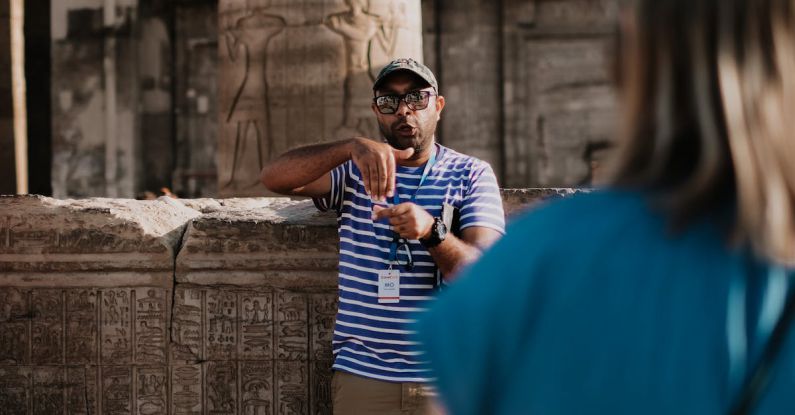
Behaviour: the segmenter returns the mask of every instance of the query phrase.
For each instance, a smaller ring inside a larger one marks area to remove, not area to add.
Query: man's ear
[[[373,101],[371,104],[371,108],[375,115],[378,116],[380,113],[377,108],[376,104]]]
[[[443,96],[440,95],[436,97],[436,101],[435,106],[437,114],[437,120],[440,119],[440,115],[445,105],[445,100]]]

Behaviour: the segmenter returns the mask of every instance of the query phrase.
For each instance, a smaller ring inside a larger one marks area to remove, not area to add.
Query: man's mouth
[[[416,127],[406,123],[400,123],[395,129],[395,131],[399,134],[403,136],[411,136],[415,135],[417,130]]]

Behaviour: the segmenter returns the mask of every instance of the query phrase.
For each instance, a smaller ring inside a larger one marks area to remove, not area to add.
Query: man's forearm
[[[477,260],[483,252],[479,248],[469,244],[461,239],[449,233],[444,241],[435,247],[429,249],[430,253],[446,281],[450,281],[455,278],[458,271],[465,266]]]
[[[316,180],[339,165],[350,159],[350,145],[353,140],[349,139],[326,143],[304,146],[291,150],[268,162],[260,173],[262,182],[269,190],[279,193],[290,193]]]

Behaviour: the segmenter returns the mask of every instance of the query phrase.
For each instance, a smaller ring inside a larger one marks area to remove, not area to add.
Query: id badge
[[[398,303],[400,299],[400,281],[399,270],[395,269],[389,269],[387,270],[382,270],[378,272],[378,302],[382,304],[387,303]]]

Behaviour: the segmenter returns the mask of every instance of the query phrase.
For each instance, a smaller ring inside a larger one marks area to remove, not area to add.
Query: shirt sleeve
[[[324,212],[326,211],[333,210],[339,212],[342,206],[343,198],[350,162],[345,162],[330,171],[331,188],[330,192],[327,196],[318,198],[318,197],[312,199],[317,209]]]
[[[490,165],[481,161],[472,169],[469,187],[464,196],[460,214],[460,229],[477,226],[493,229],[503,234],[505,233],[505,221],[502,200],[496,178]]]

